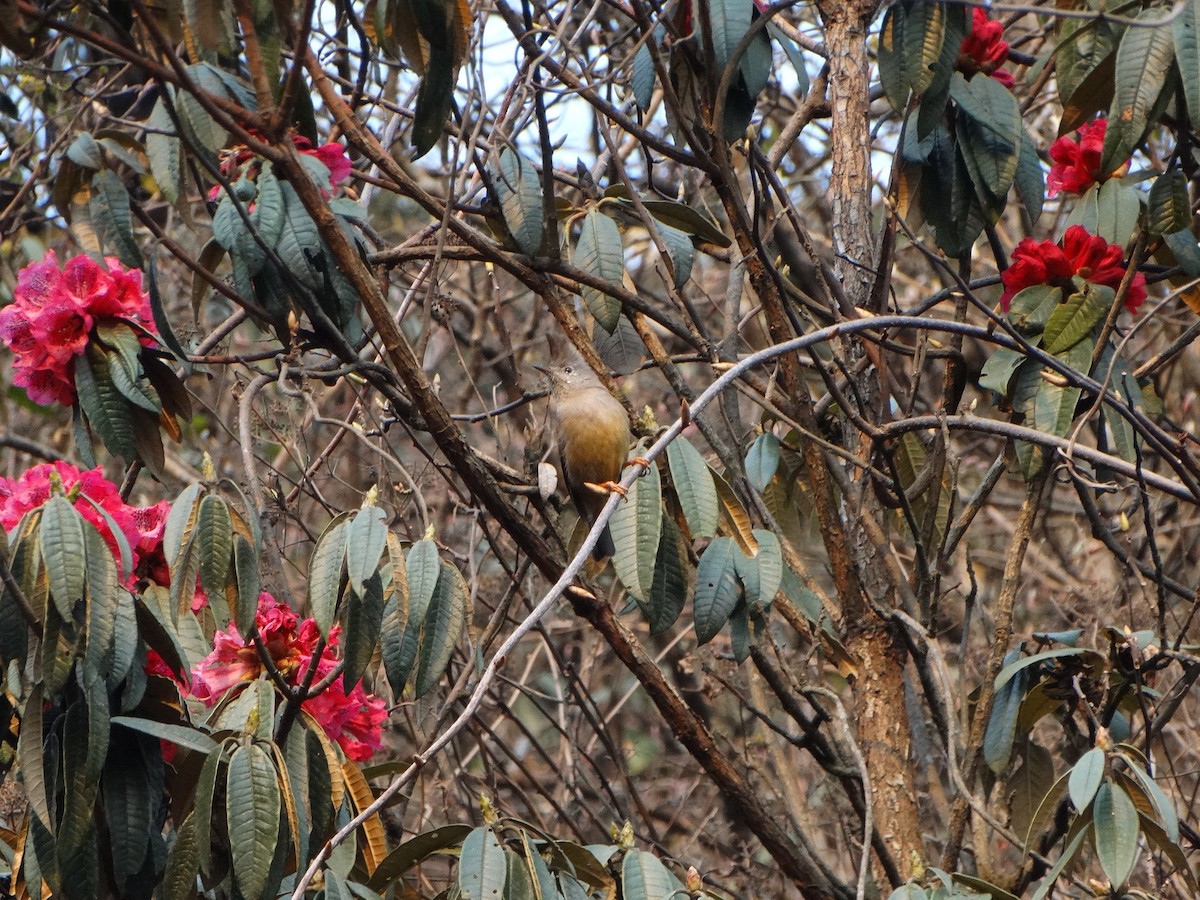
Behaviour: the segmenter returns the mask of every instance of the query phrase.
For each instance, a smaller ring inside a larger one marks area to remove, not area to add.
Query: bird
[[[580,515],[589,525],[594,523],[611,493],[626,493],[618,484],[632,438],[625,408],[604,386],[584,361],[572,361],[533,367],[548,377],[550,393],[550,420],[563,478],[573,503]],[[598,561],[614,556],[615,546],[609,530],[606,526],[591,554]]]

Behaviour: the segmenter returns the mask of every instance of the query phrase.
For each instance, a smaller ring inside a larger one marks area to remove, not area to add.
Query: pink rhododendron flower
[[[1074,194],[1082,194],[1093,184],[1104,181],[1127,165],[1128,160],[1112,172],[1102,172],[1100,168],[1106,129],[1106,119],[1100,118],[1080,127],[1076,132],[1077,138],[1066,135],[1054,141],[1048,152],[1052,163],[1047,181],[1048,195],[1052,197],[1061,191]]]
[[[1011,90],[1015,82],[1013,74],[1000,67],[1007,61],[1010,45],[1002,39],[1003,26],[1001,22],[989,19],[985,8],[974,7],[971,32],[963,39],[957,67],[968,79],[978,72],[990,76]]]
[[[308,138],[293,133],[292,139],[299,153],[319,160],[329,171],[328,187],[319,186],[326,199],[334,195],[343,181],[351,175],[352,167],[344,146],[334,141],[315,148]],[[261,169],[262,161],[254,152],[244,145],[238,145],[221,152],[220,170],[223,176],[232,182],[244,177],[250,180],[256,180]],[[208,199],[213,202],[220,198],[221,186],[215,185],[209,190]]]
[[[1002,307],[1007,311],[1015,294],[1030,286],[1048,284],[1061,286],[1067,293],[1074,293],[1071,277],[1078,276],[1087,281],[1117,289],[1126,273],[1122,248],[1090,233],[1083,226],[1076,225],[1067,229],[1060,246],[1052,241],[1038,241],[1027,237],[1014,249],[1010,266],[1001,275],[1005,290],[1001,298]],[[1143,273],[1136,273],[1123,301],[1130,313],[1135,313],[1146,297],[1146,282]]]
[[[364,762],[379,748],[381,727],[387,716],[386,706],[382,699],[368,695],[360,682],[348,695],[340,678],[319,694],[304,701],[302,706],[351,759]],[[264,591],[260,596],[256,621],[260,636],[276,668],[291,685],[302,683],[314,659],[320,635],[316,622],[310,618],[301,621],[296,613]],[[253,642],[242,637],[232,623],[228,628],[215,636],[214,649],[192,672],[192,695],[210,705],[216,703],[228,690],[258,677],[265,667]],[[334,627],[320,657],[315,660],[314,684],[335,668],[338,659],[332,654],[338,639],[338,630]]]
[[[30,399],[41,405],[75,403],[74,358],[85,352],[98,320],[123,320],[136,324],[142,345],[152,345],[155,341],[144,332],[154,330],[148,295],[141,289],[141,271],[125,269],[116,259],[106,259],[106,268],[85,255],[76,256],[60,269],[53,249],[39,262],[30,264],[20,271],[12,303],[0,311],[0,337],[14,353],[13,384],[25,388]]]
[[[101,468],[83,472],[66,462],[55,462],[35,466],[25,471],[18,480],[0,478],[0,524],[6,531],[14,528],[24,514],[43,505],[51,496],[51,473],[57,473],[68,496],[77,485],[81,494],[74,499],[74,506],[88,522],[94,525],[114,554],[114,558],[119,559],[118,543],[105,518],[83,495],[95,502],[107,512],[130,546],[136,566],[140,536],[136,519],[138,510],[123,501],[116,486],[105,478]]]

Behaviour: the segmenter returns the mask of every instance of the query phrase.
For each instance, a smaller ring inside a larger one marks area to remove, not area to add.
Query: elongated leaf
[[[142,264],[142,255],[132,233],[132,221],[129,195],[120,177],[110,170],[103,170],[93,175],[90,211],[94,222],[102,228],[108,241],[115,247],[117,257],[129,268],[140,268]]]
[[[1097,790],[1093,806],[1093,829],[1097,856],[1106,875],[1115,888],[1124,884],[1133,868],[1137,853],[1139,827],[1136,807],[1123,788],[1111,781],[1105,781]]]
[[[381,508],[371,506],[359,510],[345,528],[346,556],[347,572],[352,589],[361,595],[366,581],[376,574],[386,545],[387,530],[385,513]]]
[[[234,536],[234,550],[233,557],[237,590],[237,602],[236,609],[232,611],[240,634],[247,635],[253,626],[257,612],[261,586],[257,554],[252,546],[240,533]]]
[[[639,47],[634,56],[630,80],[630,85],[633,91],[636,106],[643,113],[649,109],[657,79],[650,47],[651,41],[647,40]]]
[[[664,900],[674,894],[681,886],[657,857],[650,853],[634,848],[626,851],[621,870],[622,896],[628,900]]]
[[[504,147],[497,156],[492,175],[493,184],[505,223],[521,251],[530,257],[541,254],[544,235],[542,184],[534,164],[509,147]]]
[[[1196,0],[1185,0],[1179,13],[1174,20],[1172,30],[1175,58],[1180,74],[1189,117],[1193,124],[1200,123],[1200,29],[1200,2]]]
[[[211,753],[218,745],[207,734],[196,729],[135,717],[121,715],[111,717],[111,723],[173,743],[203,753]]]
[[[406,559],[406,565],[409,589],[408,596],[408,613],[398,647],[389,647],[386,657],[389,682],[397,694],[401,692],[417,660],[420,647],[420,638],[428,610],[442,572],[436,544],[430,540],[422,540],[413,544]]]
[[[1010,759],[1021,705],[1025,695],[1028,675],[1027,670],[1022,670],[995,695],[992,712],[984,735],[984,760],[992,771],[999,774],[1005,770]],[[1004,658],[1005,665],[1017,662],[1021,657],[1021,651],[1019,647],[1010,651]]]
[[[695,254],[695,250],[690,237],[685,232],[664,224],[658,224],[658,231],[670,257],[672,268],[674,273],[673,282],[677,289],[682,288],[690,278]]]
[[[763,529],[754,529],[753,534],[757,543],[757,551],[752,557],[739,552],[734,558],[735,571],[744,589],[745,601],[749,610],[757,613],[772,604],[781,585],[783,576],[783,566],[782,549],[778,538],[773,532]]]
[[[1009,310],[1009,318],[1013,325],[1025,335],[1033,335],[1042,332],[1053,311],[1057,308],[1062,297],[1062,288],[1049,285],[1034,285],[1019,292],[1012,298]]]
[[[153,179],[164,199],[173,205],[179,201],[182,190],[182,165],[181,144],[173,122],[166,108],[164,97],[159,97],[147,121],[147,132],[145,140],[146,153]]]
[[[201,585],[208,596],[223,594],[228,578],[233,543],[232,522],[227,504],[219,496],[211,494],[203,498],[198,506],[195,537],[197,550],[199,554],[199,572]]]
[[[880,32],[879,47],[880,74],[884,90],[894,109],[901,113],[905,111],[910,93],[921,94],[933,82],[935,66],[941,55],[946,25],[946,8],[944,3],[923,2],[910,4],[894,4],[889,8]]]
[[[441,572],[428,608],[422,633],[419,663],[414,691],[416,697],[420,697],[436,686],[450,660],[466,619],[468,596],[468,589],[458,569],[443,560],[440,565]]]
[[[1068,789],[1071,800],[1077,810],[1083,810],[1091,803],[1101,785],[1105,770],[1105,752],[1099,748],[1094,748],[1082,756],[1072,768],[1068,781]]]
[[[721,231],[719,226],[704,214],[681,202],[662,200],[644,199],[643,205],[659,222],[675,228],[695,237],[703,242],[712,243],[723,248],[730,247],[733,241]]]
[[[753,6],[751,0],[715,0],[708,5],[708,24],[714,49],[714,69],[719,80],[738,45],[750,26]]]
[[[53,835],[55,820],[49,807],[43,753],[43,694],[42,685],[35,682],[31,689],[24,708],[18,740],[17,755],[23,782],[24,793],[33,813],[47,833]]]
[[[1027,212],[1031,223],[1037,223],[1042,211],[1045,191],[1045,178],[1034,142],[1022,124],[1021,146],[1014,181]]]
[[[719,517],[719,506],[716,490],[708,467],[700,453],[686,438],[679,437],[668,446],[667,454],[672,484],[692,537],[711,537],[715,535]]]
[[[610,520],[609,525],[616,552],[613,558],[613,564],[618,576],[631,595],[640,600],[646,600],[654,579],[655,559],[661,533],[662,513],[661,483],[656,464],[652,464],[648,472],[631,486],[625,499],[619,503]]]
[[[614,221],[596,209],[592,209],[584,218],[573,258],[574,265],[580,269],[614,284],[620,284],[624,273],[624,259],[620,233]],[[614,331],[621,312],[621,302],[608,294],[591,287],[581,287],[581,293],[588,308],[598,323],[610,334]]]
[[[246,898],[260,898],[264,895],[279,833],[280,795],[275,770],[267,754],[254,743],[236,748],[229,761],[226,791],[226,810],[229,834],[237,837],[231,841],[233,876],[240,891]]]
[[[714,638],[728,619],[740,598],[735,559],[738,552],[737,546],[731,538],[717,537],[706,549],[700,559],[697,571],[697,581],[694,599],[694,615],[698,642],[703,644]]]
[[[308,598],[309,608],[323,635],[327,635],[335,617],[345,556],[345,527],[351,514],[343,513],[328,523],[318,540],[311,558],[308,580]]]
[[[345,624],[343,685],[347,695],[358,684],[372,657],[378,643],[384,610],[383,588],[380,574],[376,573],[366,580],[361,593],[355,590],[349,592],[344,613]]]
[[[1191,220],[1191,207],[1187,186],[1187,178],[1182,172],[1173,170],[1158,176],[1151,187],[1148,200],[1147,230],[1149,234],[1157,236],[1175,233],[1189,228]]]
[[[686,556],[682,547],[679,532],[674,520],[664,512],[653,580],[644,606],[652,634],[658,635],[664,632],[674,624],[686,604],[687,592]]]
[[[419,834],[399,845],[377,866],[368,883],[368,887],[381,892],[396,882],[406,872],[422,860],[434,853],[460,845],[473,831],[472,826],[451,824]]]
[[[1109,287],[1088,282],[1083,291],[1074,294],[1054,308],[1046,324],[1042,339],[1043,348],[1049,353],[1057,355],[1074,347],[1089,334],[1096,325],[1103,321],[1111,308],[1115,292]]]
[[[55,494],[43,507],[40,529],[40,545],[44,566],[49,579],[51,596],[63,620],[72,621],[74,604],[83,599],[85,580],[85,551],[83,519],[71,503],[64,496]]]
[[[136,749],[132,740],[123,740],[124,732],[116,731],[113,735],[113,751],[108,756],[101,785],[113,869],[118,893],[123,892],[128,878],[141,869],[151,840],[151,808],[150,785],[136,754],[129,752]]]
[[[471,831],[463,841],[458,870],[458,886],[464,900],[493,900],[504,895],[507,872],[507,864],[503,849],[490,828],[480,827]]]
[[[1136,14],[1137,24],[1126,28],[1116,54],[1115,90],[1109,115],[1100,167],[1101,172],[1112,172],[1124,163],[1141,140],[1150,124],[1150,114],[1166,84],[1174,52],[1173,30],[1162,26],[1166,13],[1161,9],[1142,9]]]
[[[771,432],[764,432],[757,437],[746,456],[745,465],[747,477],[753,487],[761,493],[773,478],[779,466],[781,449],[779,439]]]
[[[1143,792],[1154,808],[1164,832],[1170,841],[1174,843],[1178,842],[1180,833],[1178,817],[1173,804],[1152,776],[1139,765],[1131,761],[1129,768]]]
[[[133,424],[126,400],[115,387],[110,373],[108,355],[95,344],[90,344],[86,353],[75,357],[75,384],[80,404],[90,425],[97,431],[110,452],[131,461],[137,456]]]

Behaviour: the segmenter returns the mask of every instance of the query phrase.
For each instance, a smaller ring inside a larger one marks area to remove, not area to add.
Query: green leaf
[[[198,508],[195,535],[196,546],[199,556],[199,572],[201,585],[208,596],[223,595],[228,579],[233,543],[232,521],[228,507],[224,500],[217,495],[209,494],[202,499]]]
[[[572,261],[579,269],[617,285],[621,284],[624,271],[624,259],[620,233],[614,221],[595,208],[584,217]],[[580,291],[587,307],[599,324],[610,334],[614,331],[621,312],[621,302],[614,297],[594,288],[581,286]]]
[[[196,878],[199,871],[199,852],[195,830],[195,811],[187,813],[183,822],[176,831],[175,840],[168,855],[162,886],[165,900],[187,900],[196,894]]]
[[[690,237],[683,231],[664,224],[659,223],[658,228],[659,234],[670,258],[673,271],[673,282],[676,288],[680,289],[686,284],[690,277],[695,255],[695,249]]]
[[[654,577],[644,604],[647,619],[653,636],[662,634],[674,624],[686,604],[687,591],[686,557],[683,551],[679,532],[674,520],[664,512],[662,518],[661,534],[657,550]]]
[[[1021,351],[999,346],[987,360],[982,370],[979,384],[983,388],[994,392],[1002,397],[1007,396],[1009,383],[1017,369],[1027,358]]]
[[[121,715],[111,717],[111,723],[142,733],[150,735],[202,753],[210,753],[218,746],[214,740],[205,733],[196,729],[183,726],[164,723],[142,718]]]
[[[784,35],[774,22],[769,22],[766,26],[766,30],[771,40],[780,45],[791,63],[796,75],[797,83],[794,96],[800,98],[806,97],[810,88],[810,81],[802,52],[796,44]]]
[[[1004,771],[1010,759],[1021,705],[1025,695],[1028,673],[1022,669],[1017,675],[995,694],[991,715],[988,721],[984,738],[984,760],[992,771],[998,775]],[[1004,657],[1004,665],[1016,663],[1022,656],[1019,646]]]
[[[534,165],[522,155],[507,146],[500,151],[492,168],[492,182],[505,224],[522,252],[528,256],[541,255],[544,238],[543,203],[542,184]]]
[[[1105,770],[1105,752],[1097,747],[1085,753],[1072,767],[1068,781],[1068,790],[1071,801],[1077,810],[1083,810],[1091,803],[1101,785]]]
[[[490,828],[481,827],[472,830],[463,841],[458,870],[458,887],[463,900],[496,900],[504,895],[507,873],[507,865],[503,848]]]
[[[1121,27],[1100,16],[1086,20],[1062,19],[1058,21],[1059,39],[1055,48],[1055,74],[1061,98],[1073,98],[1086,78],[1107,63],[1110,67],[1115,59],[1115,50]],[[1111,73],[1108,82],[1111,93]]]
[[[453,58],[447,47],[435,47],[431,42],[427,69],[421,80],[415,105],[412,131],[413,159],[420,158],[435,146],[442,133],[453,106],[453,95],[457,73]],[[421,4],[436,7],[441,4]]]
[[[714,50],[713,67],[719,82],[739,43],[749,29],[753,6],[751,0],[713,0],[708,5],[708,24]]]
[[[619,503],[608,523],[616,551],[612,562],[619,579],[634,598],[646,600],[654,580],[655,560],[661,534],[662,514],[661,484],[657,465],[652,463],[649,470],[630,487],[627,497]]]
[[[75,383],[80,403],[89,423],[99,434],[110,452],[131,461],[137,457],[132,421],[126,400],[114,386],[110,372],[109,356],[97,345],[91,342],[84,354],[75,357]]]
[[[1112,288],[1087,282],[1083,290],[1068,297],[1066,301],[1056,306],[1046,323],[1042,338],[1042,345],[1046,352],[1057,355],[1074,347],[1090,333],[1095,326],[1104,320],[1111,308],[1115,294]]]
[[[1132,186],[1123,184],[1120,180],[1113,179],[1099,186],[1096,193],[1096,219],[1094,227],[1088,229],[1111,243],[1125,248],[1137,227],[1141,211],[1140,193]]]
[[[649,109],[657,79],[652,57],[651,44],[654,38],[649,38],[643,42],[634,55],[630,79],[630,83],[637,108],[644,113]]]
[[[708,467],[699,451],[682,435],[668,446],[667,455],[672,485],[690,531],[693,537],[711,537],[715,535],[719,519],[719,507],[717,493]]]
[[[759,547],[755,556],[748,556],[739,551],[734,557],[734,564],[737,575],[744,588],[745,601],[749,610],[756,612],[771,605],[782,583],[783,573],[782,548],[778,538],[773,532],[763,529],[754,529],[753,534]]]
[[[103,167],[103,156],[100,145],[89,132],[80,132],[68,147],[66,153],[67,158],[79,166],[86,169],[98,170]]]
[[[711,542],[700,558],[697,570],[697,583],[694,598],[694,615],[698,643],[703,644],[715,637],[727,620],[740,599],[735,559],[739,551],[733,539],[728,537],[718,537]]]
[[[1085,656],[1090,653],[1094,656],[1094,651],[1089,651],[1083,648],[1065,647],[1034,654],[1007,665],[997,674],[994,684],[994,689],[997,693],[1022,670],[1032,665],[1037,665],[1053,659]]]
[[[1153,777],[1139,765],[1130,760],[1129,771],[1133,774],[1156,811],[1158,818],[1168,839],[1173,843],[1178,843],[1180,836],[1180,830],[1177,814],[1172,803]]]
[[[622,896],[628,900],[664,900],[674,895],[678,888],[678,882],[657,857],[650,853],[632,848],[626,851],[622,864],[621,873]]]
[[[122,740],[123,732],[113,732],[114,746],[106,762],[101,787],[114,876],[118,895],[123,895],[127,880],[141,869],[149,846],[152,831],[150,786],[140,760],[133,740]]]
[[[231,839],[232,863],[234,879],[242,895],[250,900],[262,898],[266,890],[280,826],[280,793],[275,770],[268,755],[254,743],[236,748],[229,760],[226,790],[226,810],[229,834],[236,837]]]
[[[420,657],[414,690],[415,696],[419,698],[436,686],[449,663],[466,620],[468,597],[468,589],[459,570],[443,560],[440,564],[441,571],[426,614],[421,636]]]
[[[239,633],[247,636],[253,627],[257,612],[261,586],[257,551],[240,533],[234,536],[233,555],[237,593],[237,608],[232,611]]]
[[[1152,237],[1184,231],[1190,227],[1191,219],[1191,206],[1188,192],[1186,175],[1177,170],[1171,170],[1156,177],[1149,193],[1148,202],[1147,231]]]
[[[1031,224],[1037,222],[1042,212],[1045,190],[1045,179],[1036,147],[1027,130],[1022,125],[1021,143],[1014,181],[1021,197],[1022,202],[1028,213]]]
[[[703,242],[712,243],[722,248],[727,248],[732,245],[732,240],[723,233],[715,222],[695,209],[681,202],[661,200],[643,199],[643,205],[654,218],[667,226],[675,228],[698,239]]]
[[[345,692],[349,694],[362,678],[364,672],[370,662],[379,639],[384,609],[383,588],[380,576],[377,572],[366,580],[361,592],[352,589],[348,595],[344,611],[345,622],[343,683]]]
[[[956,119],[959,151],[965,163],[981,206],[995,218],[1002,209],[1016,174],[1020,157],[1023,128],[1015,96],[993,78],[972,78],[969,82],[956,72],[950,82],[950,96],[957,103],[961,115]]]
[[[345,526],[352,514],[348,512],[336,517],[328,523],[319,537],[311,558],[308,577],[308,606],[323,635],[327,636],[333,623],[340,592],[340,583],[345,555]]]
[[[939,124],[930,131],[931,144],[927,164],[922,167],[919,194],[921,211],[934,229],[937,243],[949,256],[962,257],[968,253],[984,226],[983,214],[970,173],[954,138],[944,126]]]
[[[430,540],[423,540],[412,544],[406,559],[408,590],[408,608],[398,646],[394,645],[391,637],[386,638],[385,650],[386,670],[389,681],[397,695],[401,692],[418,658],[421,632],[424,627],[427,613],[441,574],[441,565],[436,544]],[[404,611],[397,610],[397,617]]]
[[[1200,122],[1200,33],[1198,29],[1200,21],[1200,0],[1185,0],[1173,23],[1172,30],[1175,59],[1179,70],[1189,118],[1193,126]]]
[[[1189,229],[1164,236],[1164,240],[1183,272],[1190,277],[1200,277],[1200,246],[1197,242],[1196,238]]]
[[[48,803],[43,740],[43,686],[36,681],[32,686],[23,711],[17,747],[17,759],[23,781],[23,792],[31,810],[44,829],[52,836],[55,820]]]
[[[1062,288],[1043,284],[1026,288],[1012,297],[1008,314],[1009,320],[1018,331],[1027,336],[1040,333],[1044,328],[1051,315],[1059,305],[1062,297]]]
[[[116,255],[125,266],[139,269],[142,265],[142,254],[133,236],[129,195],[120,177],[110,170],[103,170],[93,176],[91,184],[90,212],[94,222],[102,228],[108,241],[116,248]]]
[[[108,680],[115,674],[118,681],[125,673],[114,674],[115,631],[121,614],[120,605],[132,603],[129,594],[119,586],[115,564],[108,546],[94,528],[87,528],[84,532],[87,566],[86,643],[83,664],[84,684],[89,687],[94,680]]]
[[[627,375],[639,370],[645,357],[645,346],[632,323],[625,317],[619,317],[616,328],[611,334],[598,326],[591,329],[590,337],[602,362],[619,375]]]
[[[919,95],[929,87],[935,77],[935,65],[941,57],[946,28],[946,7],[945,3],[920,2],[911,4],[897,3],[889,7],[880,32],[878,56],[882,86],[894,109],[902,114],[906,109],[910,92]]]
[[[182,192],[182,165],[181,142],[175,131],[175,125],[166,107],[164,98],[160,97],[155,104],[148,119],[145,146],[151,174],[163,198],[172,204],[178,203]]]
[[[401,876],[422,860],[439,851],[456,847],[474,832],[471,826],[451,824],[420,834],[399,845],[380,863],[372,874],[367,886],[374,890],[381,891],[398,882]]]
[[[1112,781],[1106,780],[1097,790],[1093,806],[1093,830],[1097,856],[1103,870],[1114,888],[1118,888],[1126,882],[1137,856],[1139,830],[1137,809],[1124,789]]]
[[[779,439],[772,432],[764,432],[757,437],[747,453],[745,467],[748,480],[753,487],[760,492],[764,491],[778,469],[781,451]]]
[[[63,495],[57,494],[49,499],[43,507],[39,533],[39,542],[45,568],[50,584],[50,594],[63,621],[72,621],[75,603],[83,599],[85,582],[85,551],[83,519],[71,503]]]
[[[1115,90],[1108,116],[1108,122],[1099,171],[1111,172],[1122,166],[1140,142],[1149,127],[1151,112],[1166,84],[1174,54],[1173,30],[1160,26],[1171,13],[1156,8],[1139,10],[1136,15],[1136,24],[1126,28],[1116,54]]]
[[[352,588],[361,595],[366,581],[376,574],[386,545],[387,528],[385,512],[378,507],[368,506],[359,510],[345,527],[345,553],[348,577]]]

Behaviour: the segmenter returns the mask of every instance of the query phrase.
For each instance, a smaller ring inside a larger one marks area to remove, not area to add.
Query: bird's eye
[[[567,366],[563,368],[563,373],[567,375],[568,375],[572,374],[573,370],[571,366]]]

